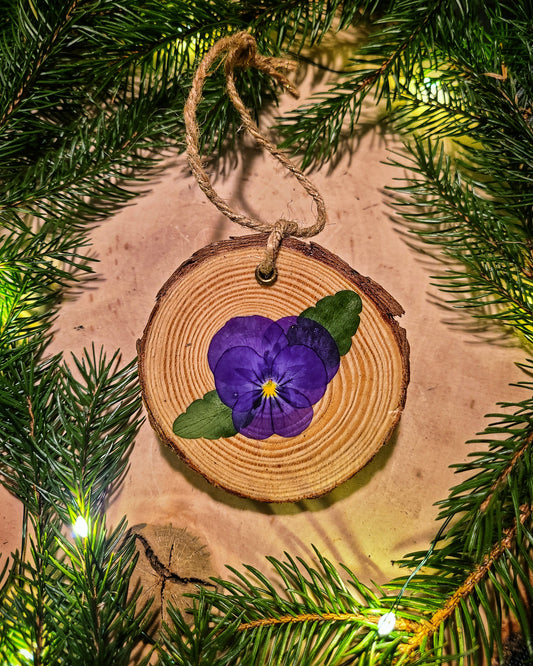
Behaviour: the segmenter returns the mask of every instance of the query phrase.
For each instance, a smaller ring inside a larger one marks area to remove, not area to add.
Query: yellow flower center
[[[262,386],[262,391],[263,397],[268,398],[276,397],[277,393],[277,384],[272,379],[268,379]]]

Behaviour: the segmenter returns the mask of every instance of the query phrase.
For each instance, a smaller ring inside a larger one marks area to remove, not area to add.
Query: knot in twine
[[[324,228],[326,221],[326,211],[324,202],[319,192],[301,171],[290,161],[286,155],[262,135],[237,91],[235,83],[234,72],[235,68],[254,68],[270,75],[295,96],[299,93],[280,70],[294,69],[294,63],[278,58],[263,56],[257,52],[256,41],[250,33],[240,32],[231,36],[223,38],[214,44],[201,61],[195,74],[192,85],[184,110],[184,117],[186,129],[186,146],[189,165],[201,189],[216,207],[228,218],[240,225],[261,232],[269,232],[264,255],[256,270],[256,276],[259,282],[264,285],[274,284],[277,276],[276,260],[283,238],[290,236],[308,238],[317,234]],[[199,130],[196,118],[196,110],[202,98],[202,91],[205,80],[209,75],[214,64],[220,57],[225,57],[224,66],[227,92],[234,106],[239,113],[245,128],[255,139],[263,147],[297,178],[300,184],[316,203],[316,220],[314,224],[304,226],[296,220],[281,218],[274,223],[266,223],[233,210],[215,191],[208,176],[203,167],[199,149]]]

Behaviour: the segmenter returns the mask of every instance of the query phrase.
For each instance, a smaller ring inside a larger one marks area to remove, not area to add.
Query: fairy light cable
[[[408,577],[396,598],[389,612],[381,616],[377,624],[377,631],[380,637],[386,637],[394,630],[396,623],[396,616],[395,612],[398,608],[401,600],[409,584],[415,576],[428,561],[434,551],[437,544],[441,539],[453,516],[451,513],[446,519],[440,528],[437,534],[431,543],[429,549],[424,557]]]

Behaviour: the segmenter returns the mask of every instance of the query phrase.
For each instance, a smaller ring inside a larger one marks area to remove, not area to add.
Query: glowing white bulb
[[[422,101],[426,103],[433,102],[437,102],[444,105],[450,101],[450,96],[447,88],[442,86],[443,84],[438,77],[425,76],[423,79],[423,84],[419,89],[419,93]]]
[[[88,535],[88,524],[86,520],[82,516],[78,516],[73,526],[73,530],[75,534],[82,538],[86,538]]]
[[[396,624],[396,616],[392,611],[381,616],[377,624],[377,628],[379,636],[382,637],[388,636],[394,629]]]

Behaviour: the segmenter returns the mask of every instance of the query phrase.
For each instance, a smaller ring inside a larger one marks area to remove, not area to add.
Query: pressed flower
[[[340,359],[339,351],[336,342],[328,331],[319,323],[309,318],[294,316],[288,316],[280,319],[276,322],[284,331],[289,345],[301,344],[309,347],[315,351],[324,363],[328,376],[328,383],[335,375],[339,367]]]
[[[246,436],[256,439],[264,439],[274,434],[290,437],[300,434],[311,422],[313,415],[313,405],[323,396],[328,383],[335,374],[339,366],[339,352],[335,342],[327,330],[315,321],[301,317],[286,317],[275,322],[267,317],[255,316],[231,318],[213,337],[208,352],[208,361],[214,375],[216,389],[221,401],[232,409],[232,418],[236,430]]]

